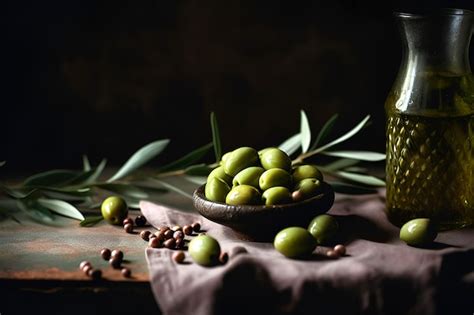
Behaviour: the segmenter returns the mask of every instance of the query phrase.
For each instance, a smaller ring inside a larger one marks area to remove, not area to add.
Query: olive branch
[[[139,200],[150,200],[151,196],[173,191],[191,199],[191,194],[165,179],[171,177],[181,177],[197,185],[205,183],[208,174],[219,165],[222,155],[221,139],[216,115],[211,113],[210,120],[212,135],[212,141],[193,150],[184,156],[166,165],[160,167],[154,172],[140,172],[141,168],[164,151],[170,142],[169,138],[152,142],[139,149],[109,178],[104,180],[103,172],[107,164],[106,158],[93,167],[87,156],[82,156],[82,170],[66,170],[56,169],[36,174],[27,178],[19,185],[11,186],[0,183],[0,191],[8,198],[0,199],[0,219],[11,219],[20,223],[15,214],[22,212],[32,219],[45,224],[55,225],[55,214],[81,221],[81,226],[91,226],[103,219],[99,212],[85,218],[84,214],[100,207],[100,202],[94,199],[100,191],[114,194],[123,197],[131,209],[138,209]],[[325,143],[331,132],[338,118],[337,114],[331,117],[320,130],[312,144],[312,134],[306,113],[302,110],[300,114],[300,131],[283,142],[278,147],[290,156],[296,156],[292,161],[293,165],[309,161],[317,155],[323,155],[336,158],[333,162],[325,165],[317,165],[322,172],[340,180],[327,180],[336,192],[348,194],[362,194],[375,193],[377,187],[384,186],[385,182],[381,179],[368,174],[366,169],[355,166],[362,161],[374,162],[385,160],[385,154],[367,151],[332,151],[333,147],[351,138],[369,124],[370,116],[366,117],[348,132],[332,141]],[[202,162],[213,147],[215,162]],[[0,161],[0,167],[6,166],[6,161]]]

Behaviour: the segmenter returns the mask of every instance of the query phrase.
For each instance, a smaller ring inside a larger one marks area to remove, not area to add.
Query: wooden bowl
[[[207,200],[205,196],[205,184],[194,190],[193,199],[194,206],[201,215],[210,220],[228,227],[232,229],[240,239],[256,241],[268,241],[273,239],[277,232],[286,227],[293,226],[301,226],[306,228],[312,219],[317,215],[327,212],[333,204],[334,200],[334,192],[331,186],[323,181],[323,188],[322,193],[309,199],[300,202],[281,205],[266,206],[262,205],[242,205],[234,206]]]

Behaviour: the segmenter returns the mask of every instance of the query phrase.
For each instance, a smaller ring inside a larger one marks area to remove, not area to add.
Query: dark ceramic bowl
[[[193,198],[194,206],[201,215],[212,221],[231,228],[236,233],[238,238],[247,240],[262,241],[272,240],[277,232],[286,227],[293,226],[301,226],[306,228],[312,219],[317,215],[327,212],[333,204],[334,200],[334,192],[331,186],[323,181],[323,189],[322,193],[309,199],[300,202],[281,205],[268,206],[258,205],[244,205],[234,206],[210,201],[206,199],[204,191],[206,185],[203,185],[194,191]]]

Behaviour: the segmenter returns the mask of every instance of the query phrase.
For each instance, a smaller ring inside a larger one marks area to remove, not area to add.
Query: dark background
[[[278,144],[299,129],[299,109],[306,109],[314,134],[333,113],[341,114],[333,136],[341,135],[369,113],[373,116],[373,125],[343,147],[384,151],[384,102],[398,69],[401,56],[400,40],[392,15],[392,11],[442,7],[474,8],[472,1],[377,1],[373,4],[355,1],[277,1],[229,0],[144,1],[116,2],[71,0],[62,2],[40,1],[33,2],[15,1],[2,3],[2,25],[1,74],[0,159],[9,161],[1,172],[26,172],[57,168],[80,168],[82,154],[87,154],[95,164],[104,156],[114,165],[122,163],[137,149],[148,142],[162,138],[171,138],[171,145],[154,165],[170,161],[211,140],[209,113],[215,111],[219,120],[225,151],[245,144],[258,148]]]

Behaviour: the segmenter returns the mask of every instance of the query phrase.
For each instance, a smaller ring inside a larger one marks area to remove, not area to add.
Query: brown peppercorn
[[[79,267],[82,271],[84,268],[84,267],[89,266],[91,266],[91,263],[88,261],[82,261],[79,266]]]
[[[106,248],[103,248],[100,253],[101,253],[101,257],[105,260],[109,260],[111,256],[111,252],[110,249]]]
[[[123,220],[122,225],[125,226],[127,224],[132,224],[133,226],[134,222],[132,218],[127,218]]]
[[[121,269],[121,273],[123,277],[128,278],[132,277],[131,276],[131,270],[128,268],[125,267]]]
[[[346,253],[346,247],[344,245],[340,244],[339,244],[335,246],[333,250],[340,256],[344,256]]]
[[[201,227],[200,223],[198,222],[194,222],[191,226],[196,233],[200,231]]]
[[[156,235],[152,233],[153,234],[150,234],[148,238],[150,238],[147,240],[151,240],[152,238],[156,238]]]
[[[117,257],[113,257],[109,259],[109,264],[110,264],[112,268],[116,269],[120,268],[122,261],[122,260]]]
[[[171,238],[167,240],[163,243],[164,247],[168,248],[169,249],[174,249],[176,244],[176,240],[173,238]]]
[[[219,255],[219,260],[221,263],[222,264],[226,264],[229,258],[229,256],[227,252],[221,252],[220,257]]]
[[[303,193],[299,190],[295,190],[297,191],[293,191],[291,196],[293,201],[296,202],[301,201],[303,198]]]
[[[99,269],[91,269],[90,271],[89,269],[88,276],[90,276],[93,280],[97,280],[101,278],[102,276],[102,271]]]
[[[184,233],[181,231],[175,231],[173,235],[173,238],[177,239],[180,238],[184,238]]]
[[[135,224],[139,227],[144,227],[147,222],[146,218],[144,217],[146,216],[138,215],[135,219]]]
[[[151,238],[149,241],[149,247],[154,248],[160,248],[162,246],[162,242],[159,238],[155,237],[156,238]]]
[[[88,276],[89,271],[93,269],[91,265],[86,265],[82,270],[86,276],[87,274]]]
[[[123,252],[119,250],[114,249],[111,253],[111,257],[113,258],[117,258],[121,260],[119,261],[122,261],[124,256]]]
[[[191,225],[186,225],[183,227],[183,231],[185,235],[192,235],[193,231],[193,227],[192,229]]]
[[[184,238],[180,238],[176,239],[176,241],[175,248],[178,249],[183,249],[185,244],[185,242]]]
[[[128,223],[124,225],[124,229],[126,233],[132,233],[133,231],[133,225],[129,223]]]
[[[170,229],[168,226],[162,226],[158,228],[158,230],[164,232]]]
[[[339,254],[335,251],[334,250],[330,250],[326,253],[327,257],[335,259],[333,258],[339,258]]]
[[[153,234],[149,231],[145,230],[140,232],[140,236],[143,240],[148,241],[149,241],[150,235],[151,235]]]
[[[164,238],[167,240],[173,238],[173,236],[174,232],[172,230],[168,230],[164,232]]]
[[[185,255],[183,251],[177,251],[179,252],[174,253],[172,257],[175,262],[179,264],[183,262],[185,258]]]
[[[182,227],[178,225],[176,225],[172,227],[171,230],[175,232],[178,231],[182,230]]]
[[[236,246],[232,248],[229,254],[229,257],[232,258],[233,258],[238,255],[248,253],[248,252],[245,247],[241,246]]]

